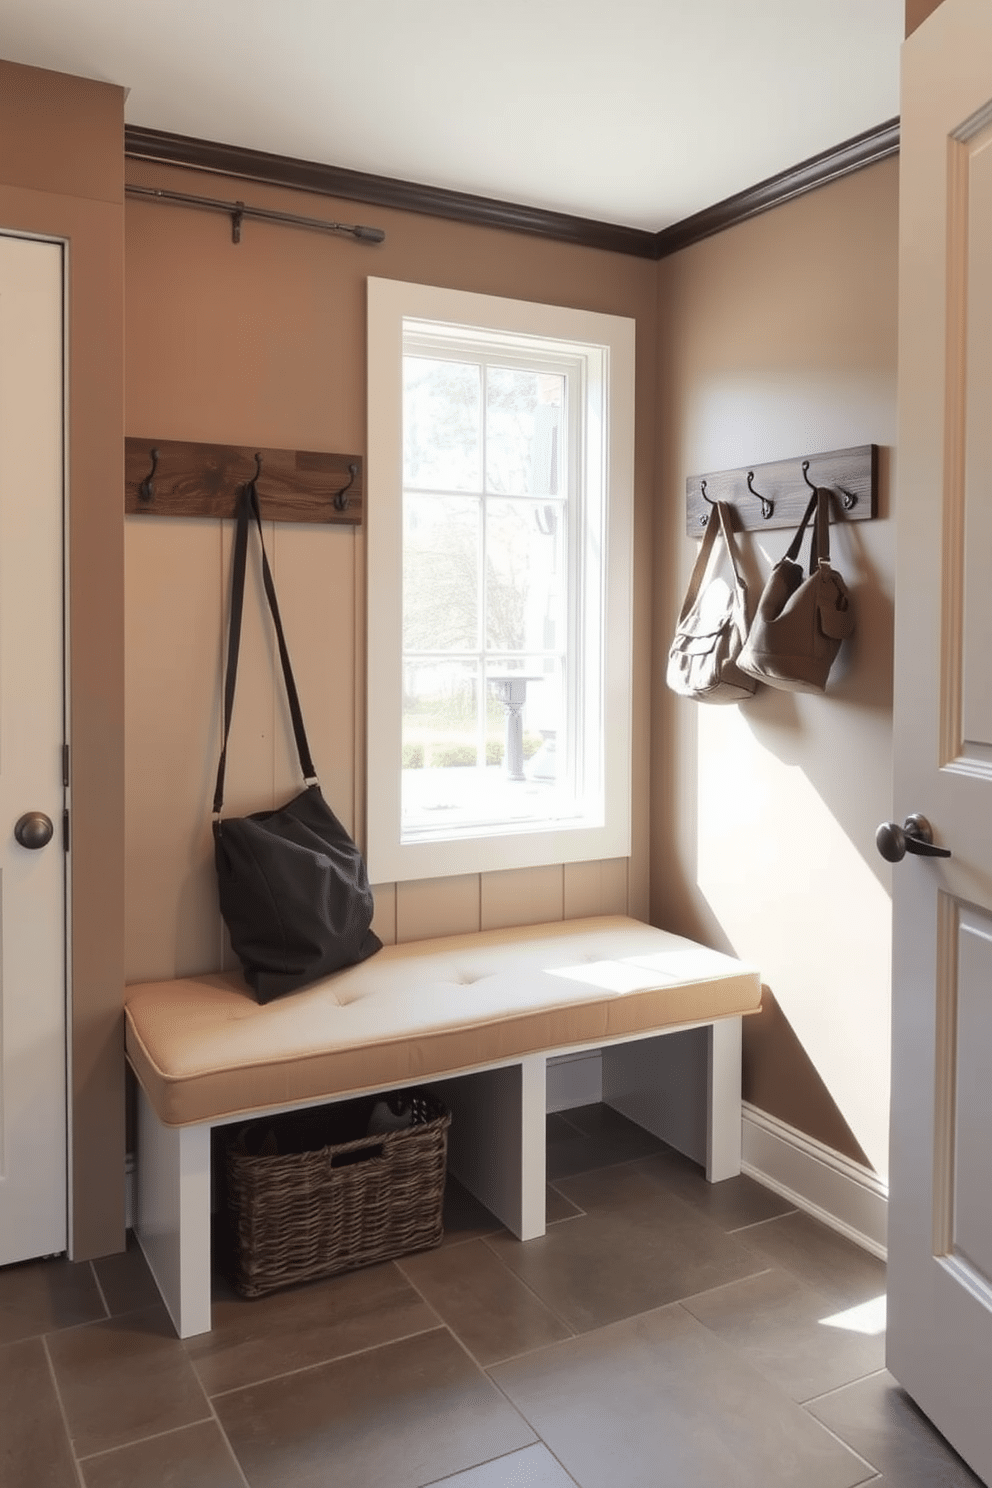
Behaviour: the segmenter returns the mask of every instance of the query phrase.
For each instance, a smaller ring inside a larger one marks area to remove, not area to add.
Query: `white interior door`
[[[62,826],[63,800],[63,249],[57,244],[0,234],[0,1265],[67,1248],[65,860]],[[53,824],[51,840],[43,844],[45,818]]]
[[[923,813],[951,858],[908,856],[894,870],[893,1082],[889,1235],[889,1368],[981,1478],[992,1484],[992,683],[992,7],[987,0],[946,0],[904,45],[901,177],[895,816]]]

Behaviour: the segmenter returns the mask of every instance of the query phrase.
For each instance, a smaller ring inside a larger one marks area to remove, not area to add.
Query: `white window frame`
[[[371,277],[368,282],[367,631],[367,859],[371,881],[381,883],[630,855],[633,526],[634,322],[628,318]],[[404,320],[445,324],[471,337],[473,331],[505,332],[554,344],[596,348],[605,386],[589,388],[584,413],[590,428],[586,457],[596,460],[603,487],[605,518],[605,600],[602,618],[603,818],[595,824],[513,825],[503,833],[488,826],[479,833],[425,841],[401,841],[402,720],[403,332]]]

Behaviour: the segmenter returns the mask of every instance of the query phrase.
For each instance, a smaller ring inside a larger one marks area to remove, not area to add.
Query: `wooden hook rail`
[[[261,513],[266,520],[309,523],[361,524],[363,509],[363,458],[358,455],[229,446],[180,441],[130,437],[125,440],[125,510],[128,514],[193,517],[234,517],[240,489],[256,476]]]
[[[826,487],[837,495],[831,511],[849,521],[869,520],[877,516],[878,446],[867,445],[688,477],[686,484],[686,529],[689,536],[702,536],[714,501],[722,501],[734,508],[734,529],[754,531],[798,526],[814,487]]]

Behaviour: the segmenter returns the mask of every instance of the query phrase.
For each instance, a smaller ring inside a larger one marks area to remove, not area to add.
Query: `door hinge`
[[[68,809],[63,810],[63,848],[65,853],[68,854],[70,845],[70,815]]]
[[[69,764],[69,744],[63,744],[62,749],[62,784],[67,789],[70,783]]]

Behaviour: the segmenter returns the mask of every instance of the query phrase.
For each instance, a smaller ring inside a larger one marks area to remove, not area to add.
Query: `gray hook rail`
[[[745,465],[736,469],[690,476],[686,482],[686,534],[697,537],[705,530],[714,501],[723,501],[733,508],[735,530],[754,531],[798,526],[808,503],[811,489],[822,487],[834,492],[837,500],[831,503],[831,517],[852,521],[870,520],[878,515],[878,445],[867,445],[840,450],[799,456],[769,463]]]

